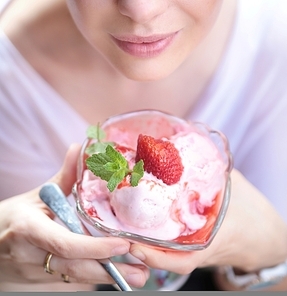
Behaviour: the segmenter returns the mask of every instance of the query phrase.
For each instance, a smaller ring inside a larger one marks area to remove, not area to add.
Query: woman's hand
[[[0,202],[0,268],[1,272],[0,282],[29,283],[39,283],[62,282],[61,274],[68,275],[71,282],[75,282],[95,284],[100,283],[114,283],[113,280],[96,260],[117,255],[123,255],[129,251],[130,244],[121,238],[94,237],[76,234],[72,233],[64,227],[52,220],[54,216],[47,207],[40,199],[38,195],[40,187],[31,191]],[[63,166],[60,172],[50,180],[59,185],[66,195],[69,194],[76,177],[76,163],[79,152],[79,145],[73,145],[68,152]],[[148,276],[148,269],[142,265],[131,265],[116,263],[119,270],[131,286],[140,287],[144,285]],[[50,274],[45,272],[43,266],[44,261],[48,252],[53,254],[50,263],[50,269],[56,272]]]
[[[247,272],[275,265],[281,263],[287,259],[287,226],[266,198],[235,169],[231,175],[232,182],[231,197],[229,207],[225,218],[222,225],[210,246],[204,250],[200,251],[187,252],[179,251],[167,251],[157,250],[141,245],[134,244],[131,248],[131,254],[141,260],[149,266],[155,268],[163,269],[182,274],[188,274],[198,267],[227,265],[231,265]]]

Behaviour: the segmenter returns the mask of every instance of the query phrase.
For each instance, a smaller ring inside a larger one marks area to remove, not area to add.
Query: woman
[[[167,0],[146,1],[134,0],[91,0],[87,1],[31,0],[24,1],[14,0],[1,16],[1,45],[2,75],[0,91],[1,117],[1,201],[1,243],[0,256],[5,272],[1,277],[0,290],[54,290],[79,289],[61,282],[59,274],[68,275],[70,281],[81,283],[80,289],[94,289],[83,283],[113,283],[92,259],[125,253],[130,246],[126,241],[103,238],[79,238],[61,228],[51,220],[52,216],[37,199],[37,193],[41,185],[57,172],[71,143],[83,141],[87,126],[102,121],[112,115],[137,109],[153,108],[168,112],[180,117],[205,122],[227,135],[234,158],[231,201],[226,218],[212,245],[203,252],[179,253],[160,252],[136,244],[130,247],[131,253],[149,266],[186,274],[198,267],[231,265],[247,273],[284,263],[287,258],[286,185],[282,176],[286,175],[287,161],[285,154],[287,144],[281,126],[285,126],[287,107],[285,80],[281,78],[286,76],[286,5],[283,0],[246,2],[242,0],[183,1]],[[74,170],[78,146],[69,151],[62,170],[54,178],[67,195],[75,178]],[[148,271],[142,266],[118,265],[131,284],[140,288],[148,277]],[[47,252],[53,253],[49,267],[59,273],[51,275],[40,271]],[[223,289],[243,289],[243,287],[234,287],[218,274],[218,288]],[[287,285],[285,280],[271,289],[286,289]],[[112,251],[117,244],[120,250]],[[27,217],[27,212],[36,213]]]

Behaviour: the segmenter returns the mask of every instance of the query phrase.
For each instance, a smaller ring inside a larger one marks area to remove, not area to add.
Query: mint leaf
[[[102,141],[106,136],[106,134],[103,129],[102,130],[99,123],[97,126],[89,126],[86,132],[87,137],[91,139],[94,139],[98,142],[94,143],[93,143],[85,149],[85,153],[89,155],[91,155],[95,153],[105,153],[106,149],[108,145],[113,146],[114,146],[114,143],[112,142],[102,142]]]
[[[104,153],[100,153],[98,154],[94,154],[88,158],[86,160],[87,167],[94,175],[98,176],[102,179],[106,181],[109,181],[113,173],[105,169],[104,170],[104,165],[110,161],[110,160]]]
[[[100,142],[101,140],[105,138],[106,135],[104,131],[100,128],[100,125],[99,122],[97,126],[89,126],[86,132],[87,137],[89,138],[96,139]]]
[[[116,150],[111,146],[107,145],[105,153],[98,153],[94,154],[86,159],[86,163],[89,170],[94,174],[104,180],[108,182],[107,187],[112,192],[117,186],[130,172],[128,168],[128,163],[126,159]]]
[[[117,171],[113,173],[113,174],[108,182],[107,187],[110,191],[111,192],[116,188],[119,183],[123,180],[126,174],[126,170],[125,169],[121,169]]]
[[[131,186],[137,186],[139,181],[142,177],[144,173],[143,165],[143,161],[141,160],[135,164],[131,171],[128,166],[128,162],[121,153],[114,149],[111,145],[107,145],[104,153],[101,152],[93,154],[86,159],[86,164],[88,169],[95,175],[108,182],[107,187],[110,192],[114,191],[117,186],[122,182],[127,175],[131,176],[130,180]]]
[[[106,149],[107,145],[107,144],[100,142],[96,142],[98,143],[94,143],[87,147],[85,151],[88,155],[92,155],[92,154],[100,152],[104,153]]]
[[[143,160],[141,160],[137,162],[133,168],[133,171],[131,173],[131,180],[130,182],[133,187],[137,186],[139,182],[139,180],[143,177],[144,173],[144,171]]]
[[[119,171],[117,170],[121,169],[117,163],[116,163],[109,162],[105,164],[104,167],[107,171],[114,172]]]
[[[106,149],[106,153],[114,163],[118,164],[120,168],[127,168],[128,170],[128,164],[127,160],[123,157],[123,155],[112,147],[113,146],[108,145]]]

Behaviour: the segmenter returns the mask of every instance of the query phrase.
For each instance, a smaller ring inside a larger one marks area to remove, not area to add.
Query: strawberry
[[[137,142],[136,161],[143,160],[144,164],[144,170],[149,173],[151,173],[159,179],[168,185],[176,184],[179,181],[183,171],[183,167],[182,163],[181,158],[178,151],[172,143],[168,141],[164,141],[160,139],[156,139],[150,136],[140,134]]]

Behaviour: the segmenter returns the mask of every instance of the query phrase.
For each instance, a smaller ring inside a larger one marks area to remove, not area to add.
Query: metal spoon
[[[72,232],[85,235],[85,232],[87,232],[84,227],[74,210],[68,202],[66,197],[58,185],[54,183],[47,183],[40,189],[39,195],[41,199],[52,211]],[[128,284],[115,266],[110,259],[99,259],[97,260],[104,268],[114,280],[121,291],[132,291],[131,287]]]

